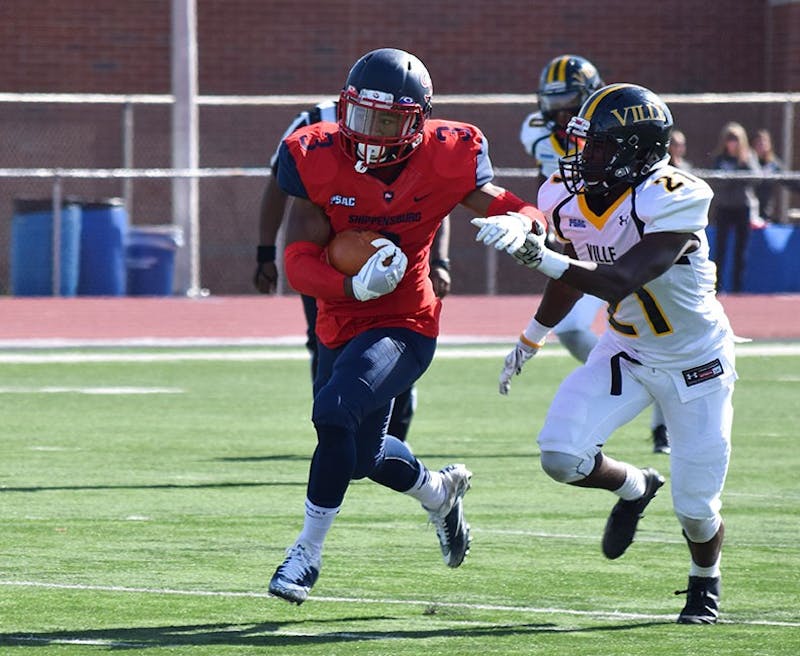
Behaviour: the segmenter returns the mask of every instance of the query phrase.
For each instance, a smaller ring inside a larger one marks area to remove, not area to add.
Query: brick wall
[[[798,86],[796,30],[800,14],[797,3],[779,4],[770,10],[765,0],[680,0],[632,3],[621,0],[580,0],[569,3],[534,3],[504,0],[488,3],[466,3],[461,0],[406,0],[393,11],[377,0],[318,0],[300,7],[290,0],[197,0],[201,93],[315,93],[338,89],[350,64],[364,51],[388,44],[415,52],[430,68],[438,93],[533,92],[541,65],[554,55],[572,51],[594,60],[608,80],[631,79],[662,92],[765,90],[765,66],[768,59],[768,17],[772,11],[776,70],[772,91]],[[4,0],[0,5],[0,87],[5,91],[56,91],[164,93],[170,91],[169,54],[170,0]]]
[[[795,1],[784,4],[779,4],[772,8],[769,17],[768,32],[771,38],[767,51],[768,55],[767,69],[772,90],[782,90],[797,91],[800,87],[800,20],[800,2]]]
[[[320,0],[300,5],[290,0],[198,0],[199,88],[201,94],[333,94],[339,89],[353,60],[380,45],[401,47],[417,54],[429,67],[437,94],[488,93],[534,93],[541,67],[554,55],[573,51],[594,61],[606,81],[632,80],[663,93],[799,90],[800,78],[800,2],[771,3],[764,0],[672,0],[632,3],[619,0],[574,0],[568,3],[537,3],[506,0],[484,3],[455,0],[410,0],[398,5],[375,0]],[[171,0],[1,0],[0,5],[0,92],[169,93]],[[12,106],[0,103],[0,122],[5,132],[0,148],[0,168],[22,166],[104,167],[121,165],[118,110],[106,107]],[[248,293],[261,181],[249,179],[201,182],[202,279],[213,293]],[[288,120],[302,107],[201,109],[201,166],[264,166]],[[777,134],[781,127],[780,111],[769,107],[724,105],[711,108],[673,107],[676,120],[688,135],[690,159],[704,165],[720,128],[726,120],[739,119],[751,130],[766,124]],[[489,137],[495,166],[530,166],[517,141],[518,125],[528,108],[447,106],[435,103],[435,115],[477,122]],[[135,167],[169,167],[169,111],[165,108],[137,108],[135,115]],[[171,220],[169,182],[136,181],[132,222],[149,223]],[[47,182],[0,180],[0,216],[9,216],[13,196],[49,194]],[[66,192],[92,196],[121,194],[119,183],[70,182]],[[456,264],[457,292],[483,292],[479,278],[470,279],[471,266]],[[8,250],[8,221],[0,221],[0,290],[7,289],[5,254]],[[462,249],[462,263],[474,255],[468,234],[454,233],[454,248]],[[522,195],[529,191],[527,180],[500,180]],[[515,282],[503,279],[501,292],[518,292]]]

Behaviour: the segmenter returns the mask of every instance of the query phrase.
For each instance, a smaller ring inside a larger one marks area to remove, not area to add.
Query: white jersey
[[[713,375],[701,368],[711,361],[731,342],[732,334],[728,320],[715,294],[716,267],[709,257],[709,248],[704,228],[708,225],[708,210],[713,193],[706,183],[690,174],[669,166],[666,159],[656,165],[650,175],[635,188],[628,190],[600,217],[588,207],[584,195],[571,195],[557,176],[551,176],[538,191],[538,207],[548,218],[559,239],[572,245],[580,260],[611,264],[649,233],[664,232],[684,232],[693,234],[699,239],[700,247],[681,258],[663,274],[609,308],[610,339],[619,345],[620,349],[646,366],[685,370],[690,377],[692,367],[697,367],[701,376]]]
[[[534,157],[543,176],[548,177],[559,171],[559,159],[565,155],[565,149],[559,142],[552,128],[552,124],[545,122],[540,112],[536,112],[527,116],[521,125],[520,140],[527,154]]]

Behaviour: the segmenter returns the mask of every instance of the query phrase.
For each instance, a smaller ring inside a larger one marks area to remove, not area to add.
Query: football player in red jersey
[[[470,535],[461,504],[472,475],[463,464],[448,465],[438,472],[427,469],[402,442],[385,434],[392,398],[412,385],[429,366],[435,350],[441,304],[429,277],[429,252],[433,238],[443,218],[460,203],[479,216],[493,216],[492,225],[515,225],[518,230],[505,230],[502,239],[523,241],[533,221],[545,222],[539,210],[491,182],[493,174],[486,139],[477,127],[462,122],[429,119],[433,87],[426,67],[414,56],[402,50],[386,48],[365,53],[352,67],[340,96],[337,123],[321,122],[296,131],[284,140],[279,151],[279,185],[294,198],[287,221],[285,267],[292,288],[318,299],[319,357],[312,416],[318,440],[310,466],[303,529],[269,583],[269,593],[300,605],[306,599],[320,572],[323,543],[352,479],[366,478],[419,500],[434,525],[446,565],[458,568],[469,550]],[[373,229],[386,237],[375,242],[380,248],[354,277],[339,273],[326,262],[323,250],[334,233],[353,228]]]
[[[287,194],[281,190],[277,182],[278,154],[277,149],[270,161],[272,175],[268,178],[262,197],[259,214],[259,244],[257,250],[257,266],[253,278],[254,285],[261,294],[272,294],[277,291],[278,273],[276,262],[276,242],[283,220],[288,198]],[[436,295],[443,299],[449,292],[451,284],[449,257],[449,217],[445,217],[436,234],[431,251],[430,275]],[[387,433],[405,442],[416,409],[417,395],[416,387],[413,386],[395,398]],[[326,100],[298,114],[281,137],[281,141],[298,129],[321,121],[336,122],[338,101]],[[307,326],[306,335],[306,346],[310,355],[311,374],[312,380],[316,376],[317,354],[316,320],[317,316],[316,298],[302,294],[301,298]]]

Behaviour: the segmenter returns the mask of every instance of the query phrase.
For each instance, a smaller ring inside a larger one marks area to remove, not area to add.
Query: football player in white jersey
[[[533,157],[540,169],[539,186],[554,173],[558,171],[559,159],[565,155],[568,142],[566,131],[569,120],[577,114],[581,106],[588,96],[604,84],[595,66],[585,58],[575,55],[561,55],[551,60],[541,71],[537,93],[538,111],[528,115],[523,122],[520,132],[520,140],[527,154]]]
[[[716,267],[710,260],[705,230],[712,191],[705,182],[668,164],[667,150],[673,123],[668,106],[650,90],[631,84],[614,84],[593,92],[567,127],[571,145],[560,163],[560,172],[551,176],[538,193],[539,206],[567,246],[563,255],[547,248],[544,235],[528,231],[524,218],[510,216],[473,219],[480,241],[511,253],[517,261],[550,277],[538,310],[508,357],[500,379],[501,388],[535,354],[548,333],[584,292],[599,296],[610,304],[609,326],[586,361],[561,383],[538,437],[542,468],[556,481],[577,486],[609,490],[619,497],[609,516],[601,543],[607,558],[619,558],[631,544],[641,515],[665,480],[652,468],[642,469],[606,456],[602,448],[615,429],[630,421],[653,400],[660,401],[671,437],[671,485],[673,507],[691,554],[686,604],[677,618],[680,624],[716,623],[720,597],[720,561],[724,530],[721,514],[721,495],[729,463],[735,372],[733,331],[715,294]]]
[[[568,143],[566,129],[569,122],[578,112],[589,95],[604,85],[597,69],[590,61],[580,56],[568,54],[558,56],[549,61],[540,74],[537,96],[539,109],[525,117],[520,130],[520,140],[526,153],[534,158],[539,168],[537,188],[541,187],[548,178],[558,171],[560,157],[565,156]],[[595,296],[586,293],[576,303],[566,317],[555,326],[552,331],[558,338],[560,343],[579,361],[585,362],[591,350],[597,342],[597,337],[592,329],[595,318],[606,302]],[[668,434],[659,404],[654,402],[650,422],[651,436],[654,452],[668,454],[670,450]]]

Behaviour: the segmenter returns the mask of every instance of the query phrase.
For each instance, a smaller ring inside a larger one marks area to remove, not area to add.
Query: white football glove
[[[360,301],[366,301],[374,299],[394,291],[405,273],[408,261],[407,257],[398,246],[386,238],[374,239],[371,244],[379,248],[364,264],[356,275],[351,278],[354,297]]]
[[[527,234],[523,243],[517,250],[512,253],[512,257],[520,264],[524,265],[532,269],[537,269],[541,263],[546,245],[546,231],[539,223],[534,221],[532,227],[531,231]]]
[[[504,365],[499,378],[499,393],[506,396],[510,391],[512,377],[521,373],[523,365],[538,353],[542,344],[534,345],[531,343],[525,343],[520,339],[512,351],[505,358]]]
[[[508,211],[505,215],[498,215],[482,218],[473,218],[470,223],[479,228],[475,241],[481,241],[488,246],[493,246],[498,250],[504,250],[511,255],[524,244],[526,234],[531,230],[531,219],[521,213]]]

